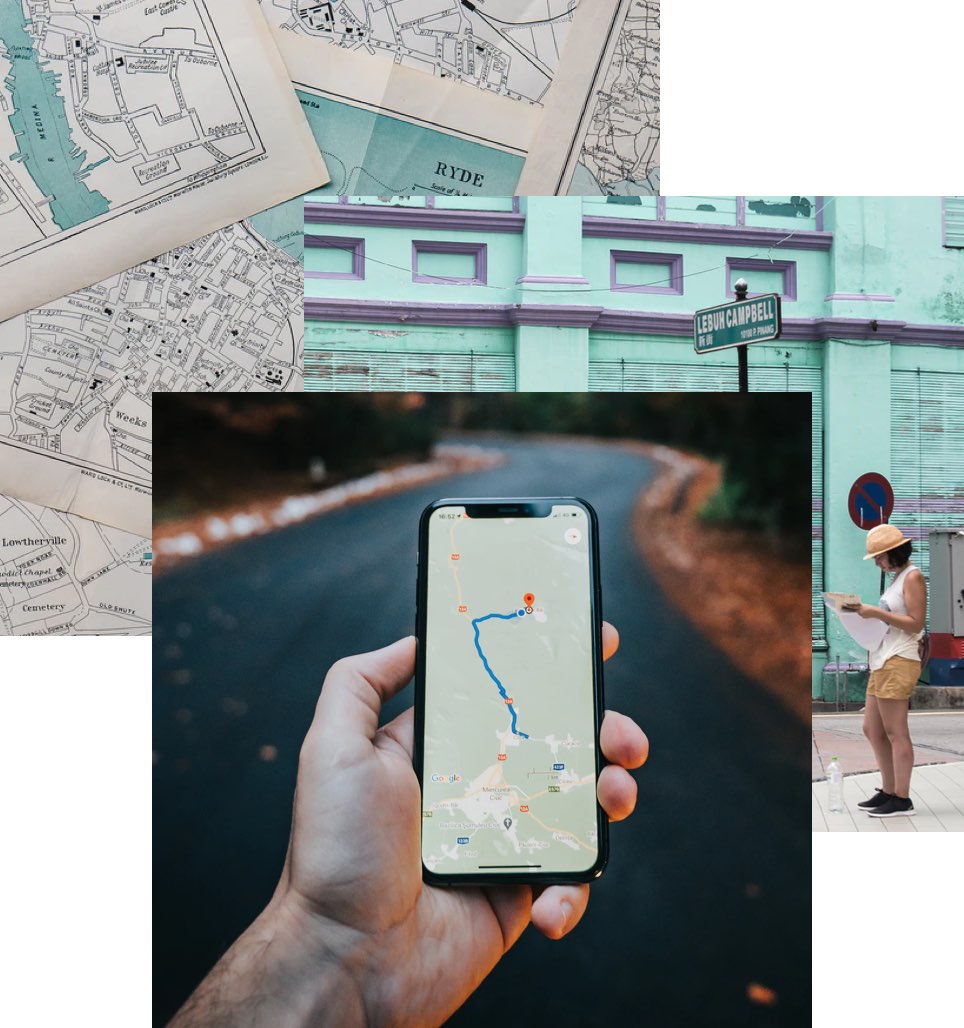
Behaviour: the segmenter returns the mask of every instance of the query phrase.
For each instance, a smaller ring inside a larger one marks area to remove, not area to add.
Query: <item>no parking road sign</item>
[[[855,525],[861,529],[868,530],[888,521],[894,506],[894,493],[891,485],[885,477],[878,473],[865,473],[858,478],[851,487],[848,500],[848,507],[850,516]]]

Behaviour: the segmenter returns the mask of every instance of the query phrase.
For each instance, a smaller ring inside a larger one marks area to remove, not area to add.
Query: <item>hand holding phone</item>
[[[378,726],[380,707],[407,686],[415,670],[416,640],[409,636],[383,649],[338,660],[329,670],[300,757],[289,846],[281,878],[268,906],[219,961],[171,1024],[179,1028],[221,1020],[244,1022],[255,1008],[263,1019],[285,1021],[296,1011],[323,1011],[332,1023],[441,1024],[460,1006],[531,923],[542,935],[559,940],[579,923],[589,899],[589,884],[553,884],[535,892],[525,885],[439,889],[424,883],[420,858],[421,798],[412,758],[415,740],[413,711],[410,707],[383,728]],[[621,820],[633,813],[637,787],[626,769],[640,767],[648,756],[648,740],[631,718],[608,711],[598,734],[599,752],[609,763],[601,769],[594,791],[606,819]],[[599,654],[605,660],[617,650],[618,636],[613,626],[602,624]]]

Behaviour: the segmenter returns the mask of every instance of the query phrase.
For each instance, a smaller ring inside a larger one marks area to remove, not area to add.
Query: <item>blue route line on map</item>
[[[508,699],[508,695],[502,684],[489,665],[480,645],[479,624],[490,619],[511,620],[520,617],[518,611],[508,614],[492,613],[473,620],[471,623],[474,631],[476,650],[488,675],[495,683],[503,700]],[[516,726],[517,720],[517,713],[512,704],[507,704],[511,717],[511,729],[513,733],[522,738],[529,738],[528,734],[517,730]]]

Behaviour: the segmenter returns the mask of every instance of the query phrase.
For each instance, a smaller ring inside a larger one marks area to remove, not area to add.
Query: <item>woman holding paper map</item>
[[[888,626],[887,632],[869,658],[871,672],[867,692],[863,730],[873,748],[882,777],[882,786],[871,799],[857,805],[875,817],[909,816],[915,813],[909,794],[914,755],[908,727],[908,702],[920,675],[921,665],[918,647],[924,628],[927,600],[926,585],[921,571],[910,563],[912,544],[895,525],[884,524],[869,530],[865,560],[873,558],[880,570],[897,575],[881,597],[879,606],[857,604],[844,607],[862,617],[878,619]]]

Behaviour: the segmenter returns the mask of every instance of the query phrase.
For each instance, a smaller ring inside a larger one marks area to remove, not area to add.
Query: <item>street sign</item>
[[[848,499],[848,507],[850,516],[855,525],[861,529],[868,530],[888,521],[894,506],[894,495],[892,486],[884,476],[878,473],[867,473],[860,476],[851,487]]]
[[[780,296],[776,294],[764,294],[755,297],[697,311],[694,315],[694,347],[697,354],[779,338],[781,331],[781,307]]]

